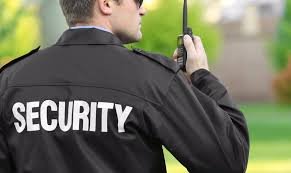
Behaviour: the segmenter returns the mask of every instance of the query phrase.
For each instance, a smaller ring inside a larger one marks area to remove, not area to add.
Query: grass
[[[248,168],[246,173],[291,173],[291,106],[286,105],[264,104],[250,104],[240,106],[246,117],[250,134],[250,138],[251,144]],[[187,173],[187,170],[165,149],[165,154],[167,166],[168,173]]]

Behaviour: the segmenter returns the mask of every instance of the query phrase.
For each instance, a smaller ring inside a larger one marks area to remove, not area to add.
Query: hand
[[[194,43],[189,35],[185,35],[184,38],[184,45],[186,49],[187,53],[186,71],[186,75],[189,76],[194,72],[200,69],[204,69],[209,70],[208,62],[206,53],[200,37],[196,36],[194,36]],[[173,55],[174,62],[175,61],[177,61],[178,55],[178,49],[176,49]]]

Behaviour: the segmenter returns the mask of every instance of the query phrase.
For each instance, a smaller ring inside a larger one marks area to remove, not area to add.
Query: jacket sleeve
[[[190,173],[211,173],[216,172],[239,173],[245,172],[248,160],[249,146],[249,140],[246,122],[242,112],[238,110],[230,98],[224,86],[218,81],[216,77],[206,70],[199,70],[191,75],[192,84],[188,82],[185,76],[181,71],[173,78],[166,95],[162,106],[153,105],[148,103],[144,109],[144,117],[145,125],[149,127],[153,138],[158,140],[176,157],[179,162],[185,166]]]

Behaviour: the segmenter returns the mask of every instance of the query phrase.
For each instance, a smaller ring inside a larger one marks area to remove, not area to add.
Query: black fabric
[[[134,52],[140,54],[149,58],[165,67],[175,73],[177,73],[180,68],[176,63],[173,63],[173,61],[166,57],[159,54],[146,52],[140,49],[135,49],[137,48],[133,49]]]
[[[205,70],[199,70],[191,75],[192,85],[187,79],[182,71],[176,68],[176,62],[165,59],[159,55],[149,54],[155,58],[125,48],[117,37],[109,33],[95,29],[66,30],[57,43],[51,47],[41,50],[5,67],[0,74],[1,97],[0,118],[0,172],[11,173],[116,173],[166,173],[166,167],[162,148],[163,144],[191,173],[211,173],[215,172],[234,173],[244,172],[247,164],[249,149],[249,142],[247,126],[243,115],[235,105],[224,87],[213,74]]]

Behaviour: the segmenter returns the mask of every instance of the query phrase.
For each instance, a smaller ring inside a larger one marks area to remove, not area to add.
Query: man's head
[[[69,26],[89,25],[100,26],[109,29],[114,34],[125,44],[134,42],[138,41],[142,38],[141,27],[141,17],[145,14],[145,10],[142,6],[142,0],[59,0],[64,15]]]

